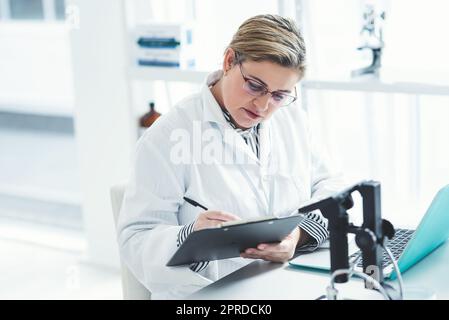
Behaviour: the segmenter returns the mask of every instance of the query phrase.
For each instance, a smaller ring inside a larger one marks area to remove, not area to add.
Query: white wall
[[[71,33],[71,48],[73,63],[75,107],[75,127],[78,146],[81,181],[81,187],[83,194],[83,213],[88,240],[88,261],[98,264],[118,266],[118,251],[109,193],[111,185],[127,180],[130,164],[130,159],[134,149],[137,131],[131,111],[126,70],[127,65],[124,20],[123,0],[72,0],[67,4],[79,8],[79,28],[75,27]]]
[[[23,111],[30,111],[34,113],[71,115],[73,111],[73,102],[71,78],[71,69],[68,32],[63,23],[33,22],[9,22],[0,22],[0,110]]]

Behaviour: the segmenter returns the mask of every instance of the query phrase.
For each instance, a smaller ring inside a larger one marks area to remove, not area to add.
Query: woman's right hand
[[[197,231],[203,229],[214,227],[216,227],[223,223],[228,221],[241,220],[241,218],[231,213],[220,211],[205,211],[198,216],[194,224],[193,231]]]

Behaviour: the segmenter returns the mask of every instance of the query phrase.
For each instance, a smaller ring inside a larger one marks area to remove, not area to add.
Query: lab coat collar
[[[217,124],[224,137],[224,142],[243,152],[257,163],[264,167],[268,166],[268,161],[271,150],[269,128],[270,121],[268,120],[261,122],[259,130],[260,140],[260,160],[251,149],[244,141],[239,135],[232,127],[225,118],[220,106],[213,95],[209,87],[218,81],[223,75],[223,70],[218,70],[208,75],[204,85],[202,86],[203,112],[203,121],[215,123]],[[226,129],[226,134],[224,134]]]
[[[220,106],[213,95],[209,87],[214,84],[222,77],[223,73],[220,69],[208,75],[204,85],[202,87],[203,109],[203,121],[216,123],[222,126],[232,128],[225,118],[223,114]]]

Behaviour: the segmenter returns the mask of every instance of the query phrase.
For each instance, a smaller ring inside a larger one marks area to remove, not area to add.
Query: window
[[[449,151],[446,147],[449,130],[444,120],[448,118],[449,96],[412,95],[323,90],[314,92],[310,91],[308,95],[308,107],[315,127],[322,127],[321,137],[335,161],[350,180],[371,179],[379,180],[382,185],[383,216],[398,226],[415,227],[437,191],[449,181],[449,172],[446,168],[449,161]],[[385,47],[382,58],[381,76],[392,82],[413,82],[427,84],[448,84],[449,70],[446,62],[449,51],[448,44],[437,37],[443,30],[447,30],[449,23],[444,17],[449,7],[447,1],[433,0],[426,1],[386,0],[374,2],[386,10],[384,29]],[[305,37],[308,48],[308,77],[315,79],[337,79],[347,80],[361,58],[360,51],[356,50],[360,43],[361,13],[365,4],[373,0],[340,0],[336,1],[316,0],[304,0]]]
[[[0,20],[17,20],[48,21],[56,20],[60,21],[65,19],[65,0],[0,0]]]
[[[42,0],[9,0],[10,14],[10,19],[40,20],[44,18],[44,13]]]
[[[57,20],[64,20],[65,18],[65,0],[55,0],[55,15]]]

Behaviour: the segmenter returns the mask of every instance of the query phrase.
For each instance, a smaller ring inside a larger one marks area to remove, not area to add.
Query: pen
[[[189,198],[185,197],[183,197],[184,200],[192,205],[196,207],[200,207],[205,210],[206,210],[207,212],[208,208]]]

